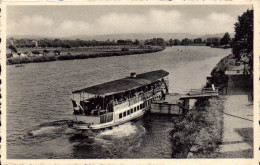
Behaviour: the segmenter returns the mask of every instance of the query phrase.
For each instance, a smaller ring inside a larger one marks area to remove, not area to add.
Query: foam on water
[[[58,131],[59,129],[60,131],[60,128],[55,126],[48,126],[46,127],[42,127],[38,129],[31,132],[32,135],[35,136],[41,136],[51,134]]]
[[[114,138],[122,138],[132,136],[132,135],[137,133],[138,131],[137,127],[135,126],[137,125],[135,125],[130,122],[126,123],[125,124],[114,127],[112,129],[108,130],[106,130],[100,133],[97,137],[105,137],[112,136]]]

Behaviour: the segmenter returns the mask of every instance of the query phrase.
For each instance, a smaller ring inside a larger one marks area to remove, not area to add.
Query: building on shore
[[[33,40],[32,42],[37,49],[38,47],[38,41]]]

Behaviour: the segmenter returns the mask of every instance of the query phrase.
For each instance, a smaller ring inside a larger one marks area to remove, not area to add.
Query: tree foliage
[[[236,59],[240,60],[241,56],[248,56],[250,59],[253,58],[253,10],[248,10],[242,15],[238,17],[238,21],[239,22],[235,23],[235,37],[233,41],[233,47],[232,51],[236,58]]]
[[[225,33],[223,37],[220,41],[220,45],[226,45],[230,44],[230,40],[231,41],[229,33]]]
[[[10,45],[9,48],[11,51],[17,53],[18,52],[16,47],[14,45]]]

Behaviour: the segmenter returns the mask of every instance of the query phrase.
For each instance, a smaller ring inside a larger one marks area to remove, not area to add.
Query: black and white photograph
[[[5,160],[38,160],[86,159],[90,160],[105,159],[129,159],[133,160],[154,159],[170,160],[183,159],[235,159],[247,160],[246,165],[255,162],[258,139],[254,140],[255,132],[256,115],[260,114],[254,104],[260,100],[254,97],[255,77],[255,60],[259,60],[256,50],[255,33],[260,31],[255,26],[259,4],[251,2],[240,4],[224,4],[174,5],[150,4],[96,5],[53,4],[41,5],[36,3],[25,5],[10,3],[4,4],[5,46],[6,50],[1,55],[4,60],[6,89],[4,106],[5,124]]]

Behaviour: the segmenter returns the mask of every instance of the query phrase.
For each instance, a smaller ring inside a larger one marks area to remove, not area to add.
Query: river
[[[164,51],[148,54],[113,57],[95,58],[91,59],[37,63],[31,63],[19,68],[11,65],[7,65],[7,159],[21,159],[74,158],[170,158],[172,154],[172,146],[170,140],[169,133],[172,127],[172,117],[162,116],[148,115],[137,121],[127,123],[101,132],[94,138],[88,139],[81,136],[76,136],[74,131],[68,128],[67,124],[72,117],[71,92],[74,90],[129,76],[130,72],[141,73],[154,70],[163,69],[169,72],[170,88],[170,92],[175,93],[182,93],[191,88],[200,88],[206,83],[206,76],[209,76],[211,71],[221,58],[231,53],[231,49],[220,49],[203,46],[178,46],[166,48]]]

